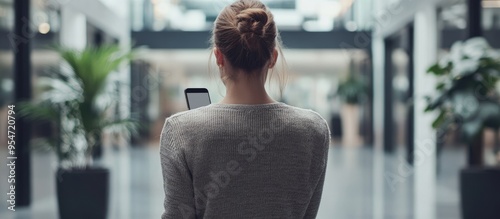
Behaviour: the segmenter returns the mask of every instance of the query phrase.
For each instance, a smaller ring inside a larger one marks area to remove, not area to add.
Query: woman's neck
[[[226,82],[226,95],[220,103],[235,104],[260,104],[273,103],[277,102],[268,95],[265,89],[264,85],[265,81],[260,80],[256,79],[244,79],[246,80],[230,81]]]

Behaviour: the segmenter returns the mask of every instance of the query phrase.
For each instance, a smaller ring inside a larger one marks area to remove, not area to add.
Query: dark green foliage
[[[360,104],[365,96],[367,91],[367,88],[364,82],[352,73],[350,73],[348,79],[338,85],[337,95],[339,95],[343,101],[349,104]]]
[[[433,123],[433,128],[445,130],[452,125],[456,127],[461,127],[462,135],[465,141],[472,142],[476,136],[480,134],[485,127],[497,129],[500,127],[500,107],[498,91],[496,89],[497,83],[500,78],[500,56],[492,50],[483,38],[473,38],[463,42],[458,42],[454,44],[449,55],[440,62],[435,64],[428,69],[428,73],[436,76],[438,80],[436,87],[437,95],[433,97],[427,97],[427,106],[425,111],[437,111],[439,113]]]

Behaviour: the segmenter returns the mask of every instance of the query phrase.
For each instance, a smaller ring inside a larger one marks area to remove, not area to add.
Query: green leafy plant
[[[432,125],[434,129],[447,130],[452,127],[460,127],[461,133],[464,140],[470,143],[480,134],[485,127],[497,129],[500,127],[500,110],[499,95],[497,89],[497,83],[500,78],[500,55],[493,50],[488,44],[484,38],[476,37],[463,42],[456,42],[452,47],[450,53],[437,63],[433,65],[428,69],[428,73],[432,74],[437,77],[438,82],[436,86],[437,95],[432,97],[426,96],[427,104],[426,111],[437,111],[438,115]]]
[[[337,95],[339,95],[343,101],[349,104],[360,104],[365,96],[366,95],[367,89],[365,83],[360,79],[352,73],[351,72],[346,80],[339,84],[337,91]]]
[[[100,146],[101,136],[104,132],[130,134],[137,131],[138,123],[129,118],[114,118],[109,112],[120,104],[116,80],[111,73],[132,58],[132,52],[128,51],[124,52],[116,45],[106,45],[99,47],[89,47],[82,50],[77,50],[60,47],[55,48],[64,61],[65,67],[51,72],[50,76],[42,77],[37,80],[40,87],[40,98],[36,101],[20,103],[20,114],[29,118],[55,121],[59,134],[56,139],[38,139],[34,141],[35,145],[51,149],[56,152],[61,167],[89,166],[92,161],[92,152],[96,147]]]

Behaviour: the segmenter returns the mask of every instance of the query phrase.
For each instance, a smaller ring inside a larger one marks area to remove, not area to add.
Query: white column
[[[60,38],[60,42],[63,46],[75,49],[81,49],[85,48],[87,41],[87,27],[86,18],[84,14],[76,11],[69,7],[63,6],[61,9],[61,21]]]
[[[384,208],[385,204],[384,200],[385,200],[384,196],[386,183],[384,176],[385,176],[384,163],[385,158],[383,141],[384,143],[384,97],[384,76],[385,72],[384,59],[385,50],[383,37],[374,35],[372,42],[373,64],[373,98],[373,123],[374,137],[373,170],[373,219],[383,219],[385,215]]]
[[[386,183],[384,176],[385,176],[384,164],[385,160],[384,147],[384,97],[384,78],[385,70],[384,61],[385,57],[384,36],[381,34],[384,27],[384,23],[375,23],[372,37],[373,81],[373,127],[372,127],[374,136],[373,165],[373,198],[372,203],[373,219],[383,219],[385,215],[385,200],[384,196]],[[382,0],[375,0],[373,3],[373,12],[372,16],[377,20],[382,18],[379,17],[384,13],[385,4],[386,2]]]
[[[119,79],[121,82],[122,87],[121,88],[121,100],[120,113],[123,118],[128,117],[130,114],[131,105],[130,100],[131,93],[130,95],[130,66],[128,65],[119,70],[119,75],[120,73]],[[130,11],[130,1],[125,1],[123,2],[119,2],[123,5],[121,11],[125,11],[127,13],[117,13],[122,15],[123,22],[125,23],[121,28],[119,37],[119,41],[120,47],[124,50],[131,50],[131,36]]]
[[[415,219],[436,219],[436,157],[435,153],[436,141],[436,134],[431,125],[435,115],[430,113],[424,113],[426,102],[423,97],[435,92],[434,86],[435,80],[433,76],[425,72],[431,65],[437,61],[437,35],[437,28],[436,9],[430,4],[420,9],[415,15],[414,38],[414,92],[415,96],[414,133],[415,138],[414,161],[415,174],[414,189]]]

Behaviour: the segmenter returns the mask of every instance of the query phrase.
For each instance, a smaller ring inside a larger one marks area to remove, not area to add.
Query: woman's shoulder
[[[177,112],[165,118],[165,122],[166,126],[167,124],[173,126],[179,126],[192,122],[200,121],[200,117],[204,115],[207,115],[206,108],[208,107],[204,106],[206,107],[195,108],[197,109],[188,110]]]
[[[303,108],[297,107],[292,107],[296,113],[295,118],[298,118],[297,121],[303,124],[307,124],[308,128],[311,129],[315,130],[321,133],[325,133],[330,132],[329,128],[328,123],[324,117],[320,114],[312,109]]]
[[[298,115],[303,118],[309,119],[320,123],[326,122],[326,121],[323,116],[322,116],[317,112],[311,109],[303,108],[298,107],[289,105],[290,109],[292,109]]]

